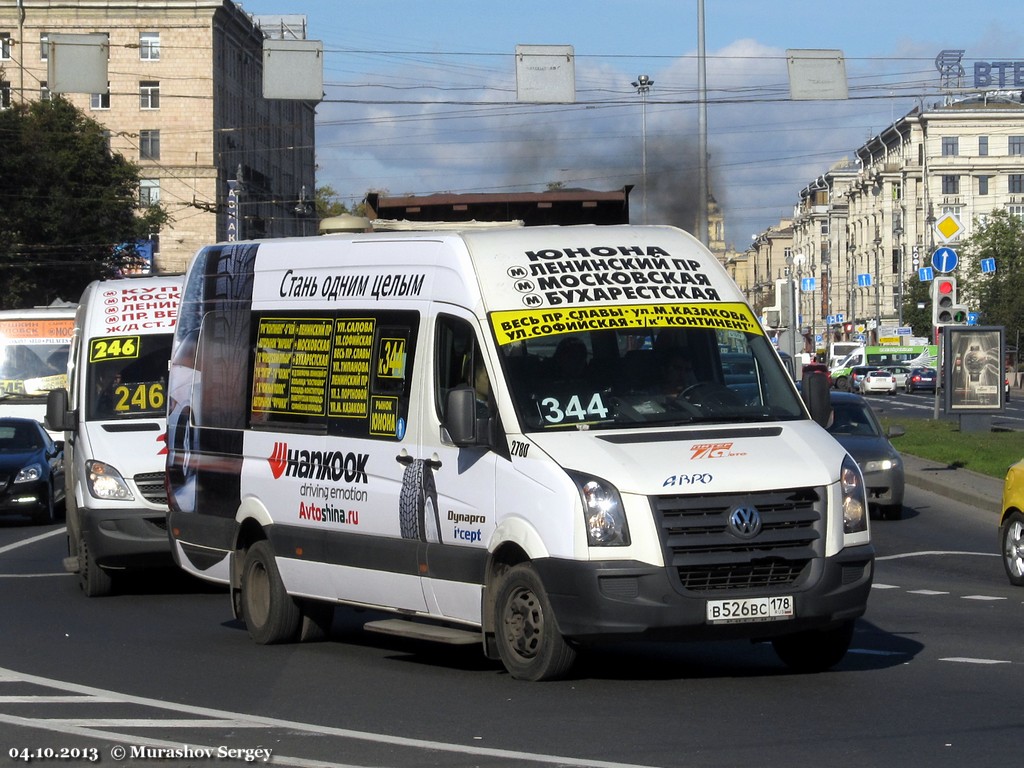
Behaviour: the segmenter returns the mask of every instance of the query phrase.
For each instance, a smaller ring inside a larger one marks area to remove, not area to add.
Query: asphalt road
[[[62,529],[0,523],[0,766],[47,749],[93,749],[101,764],[147,765],[163,754],[182,767],[258,762],[272,749],[271,764],[302,766],[764,766],[1004,766],[1018,763],[1024,727],[1014,692],[1024,687],[1024,646],[1020,645],[1024,591],[1009,586],[996,551],[995,514],[910,486],[904,520],[872,522],[878,557],[872,599],[846,659],[834,670],[820,675],[791,675],[767,646],[736,643],[663,645],[630,642],[588,653],[570,680],[539,684],[516,682],[472,647],[448,648],[362,632],[367,614],[340,610],[327,643],[259,648],[231,617],[226,593],[174,573],[140,581],[127,593],[90,601],[58,567],[64,550]],[[45,764],[86,765],[91,754]]]

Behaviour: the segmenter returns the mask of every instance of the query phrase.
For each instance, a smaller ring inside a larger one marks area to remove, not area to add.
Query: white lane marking
[[[60,528],[26,539],[19,541],[0,547],[0,554],[4,554],[8,552],[37,542],[58,534],[62,534],[66,532],[66,528]]]
[[[925,589],[918,590],[909,590],[908,593],[911,594],[916,594],[928,596],[947,595],[951,594],[950,592],[946,591],[931,590]]]
[[[115,697],[119,702],[218,720],[238,720],[250,727],[278,728],[394,746],[562,766],[578,766],[582,768],[651,768],[643,765],[588,759],[433,741],[266,717],[178,703],[110,691],[69,682],[22,673],[0,667],[0,681],[24,682],[86,696]],[[133,733],[122,733],[73,725],[77,720],[24,718],[0,712],[0,723],[104,740],[119,739],[125,744],[180,748],[182,742],[145,738]],[[347,764],[307,760],[275,753],[271,760],[276,765],[299,766],[303,768],[357,768]]]
[[[986,659],[966,657],[947,657],[945,658],[940,658],[939,661],[985,665],[1011,664],[1012,662],[1008,660]]]
[[[64,572],[53,572],[55,573],[41,574],[0,574],[0,579],[40,578],[46,578],[66,576],[74,576],[75,574]]]
[[[872,586],[873,589],[885,590],[890,589],[900,589],[900,587],[896,585],[893,585],[881,583],[873,583]]]
[[[876,561],[881,561],[901,559],[914,557],[933,556],[972,556],[995,557],[1000,557],[1000,553],[982,552],[950,551],[920,551],[879,557],[875,557]]]
[[[998,596],[980,595],[964,595],[961,599],[971,600],[986,601],[997,601],[1006,600],[1007,598]]]

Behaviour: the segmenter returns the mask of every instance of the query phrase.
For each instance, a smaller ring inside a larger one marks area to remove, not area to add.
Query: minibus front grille
[[[681,589],[698,592],[709,592],[790,587],[801,579],[815,559],[824,557],[825,503],[824,488],[792,488],[741,494],[725,494],[679,495],[656,497],[652,501],[668,568],[676,574]],[[761,530],[746,538],[730,524],[731,513],[740,508],[755,511]]]
[[[167,495],[163,472],[157,472],[155,473],[141,473],[134,476],[134,481],[144,499],[151,503],[167,506]]]

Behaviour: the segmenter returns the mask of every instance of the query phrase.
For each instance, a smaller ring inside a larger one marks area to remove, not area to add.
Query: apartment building
[[[912,110],[802,188],[794,210],[789,260],[778,258],[777,250],[757,246],[760,240],[771,237],[772,229],[758,237],[746,256],[745,272],[755,276],[746,294],[756,307],[768,304],[773,281],[788,275],[813,278],[813,289],[800,291],[800,310],[805,332],[813,327],[824,340],[861,336],[873,342],[887,329],[903,327],[903,292],[920,268],[930,266],[933,250],[945,244],[955,249],[996,209],[1024,216],[1024,105],[1020,91],[975,94]],[[946,233],[960,226],[947,241]],[[939,223],[949,225],[939,232]]]
[[[306,38],[304,16],[252,17],[231,0],[38,0],[24,2],[0,1],[0,108],[28,100],[50,98],[47,75],[50,34],[91,33],[108,37],[108,92],[64,96],[108,130],[111,149],[141,166],[140,205],[159,203],[170,213],[170,222],[152,238],[155,271],[182,271],[198,247],[213,241],[316,233],[312,204],[315,190],[315,102],[263,98],[263,42],[266,37]]]

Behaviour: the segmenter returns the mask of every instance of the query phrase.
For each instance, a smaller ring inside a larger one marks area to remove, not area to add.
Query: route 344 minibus
[[[805,379],[803,398],[738,289],[712,254],[690,235],[670,227],[582,226],[342,235],[213,245],[196,254],[186,277],[169,378],[169,529],[175,559],[188,573],[229,586],[233,609],[258,644],[323,637],[337,605],[383,610],[395,616],[367,622],[365,629],[455,643],[475,643],[517,678],[537,681],[566,675],[581,645],[619,638],[770,640],[783,660],[797,670],[825,670],[844,657],[871,588],[873,555],[862,473],[822,425],[830,416],[824,376]]]

